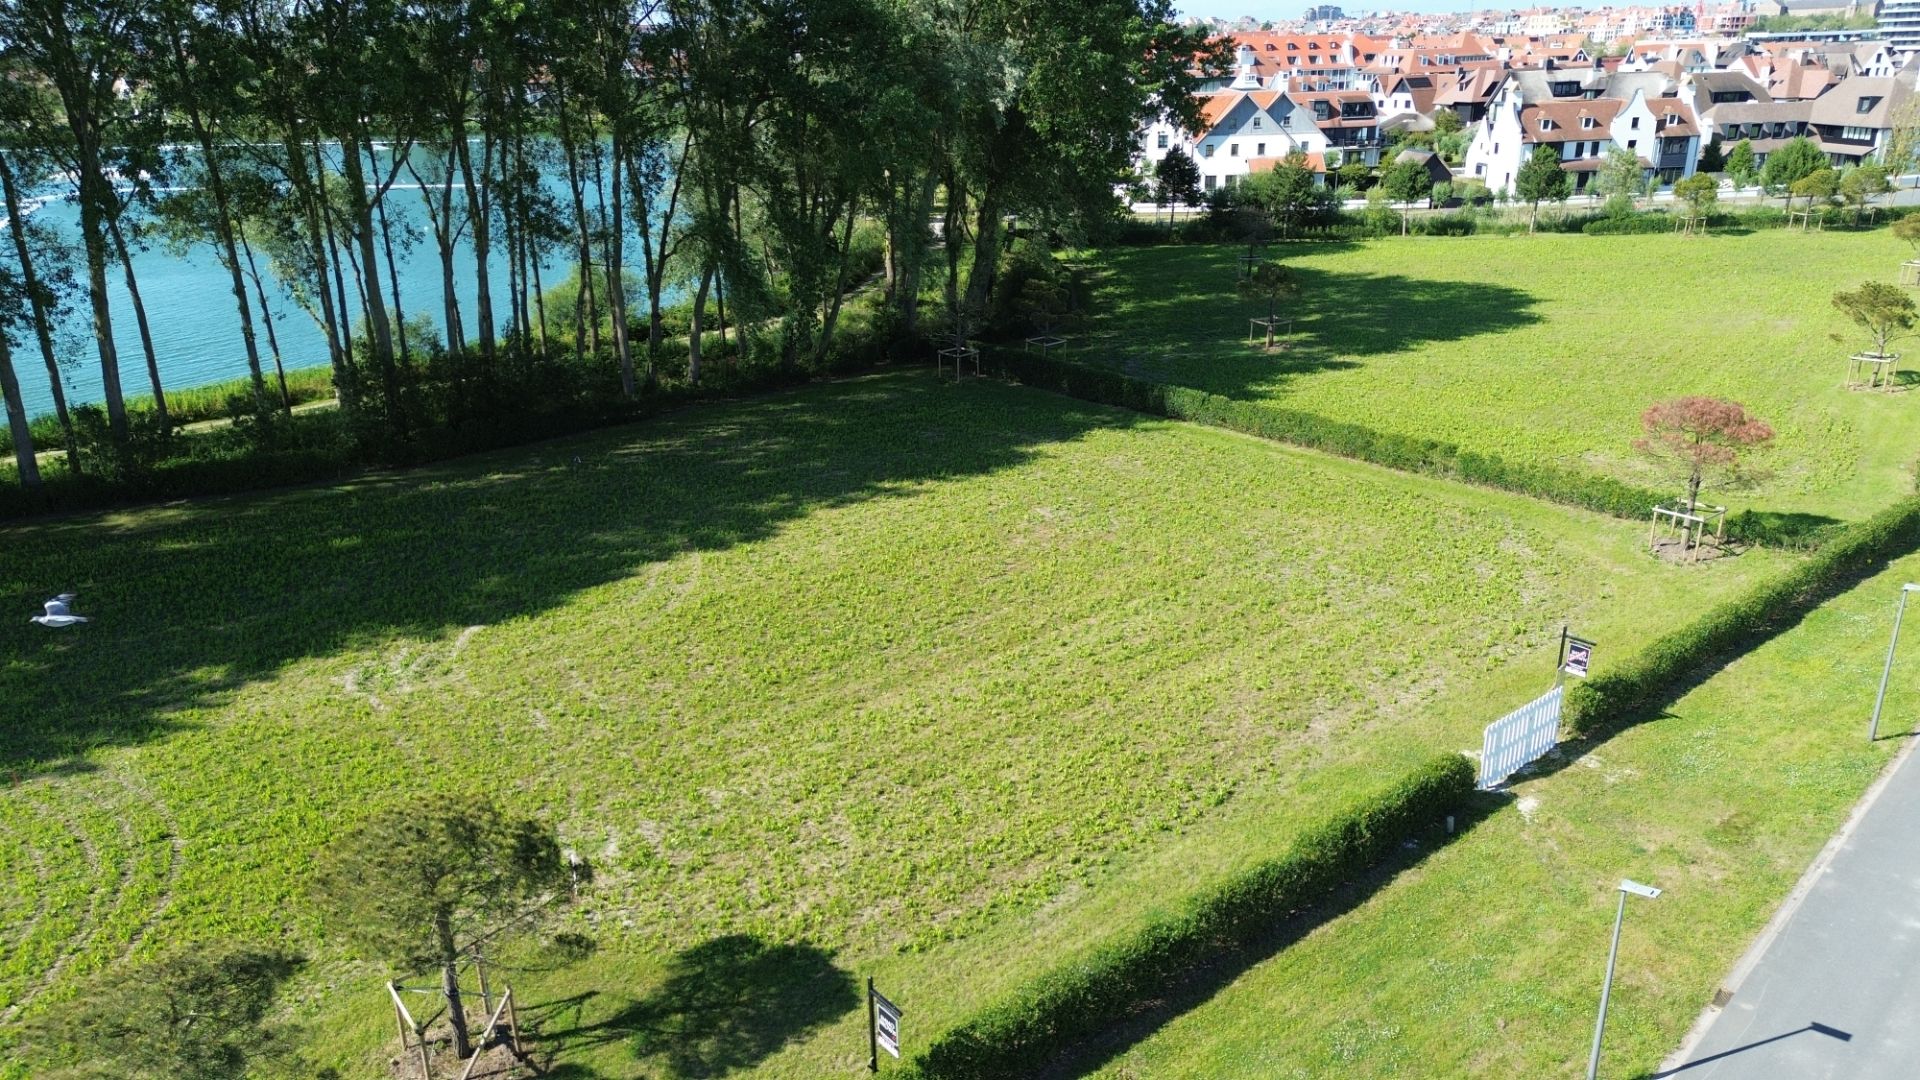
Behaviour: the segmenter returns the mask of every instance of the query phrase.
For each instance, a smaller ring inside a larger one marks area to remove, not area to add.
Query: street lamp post
[[[1649,899],[1657,898],[1663,891],[1658,888],[1623,879],[1618,887],[1619,901],[1595,1032],[1587,1074],[1587,1080],[1596,1080],[1598,1069],[1609,1000],[1624,917],[1626,899],[1629,893]]]
[[[1908,594],[1920,589],[1920,584],[1909,583],[1902,586],[1892,634],[1870,724],[1869,737],[1870,742],[1877,740],[1877,729],[1888,686],[1903,615]]]

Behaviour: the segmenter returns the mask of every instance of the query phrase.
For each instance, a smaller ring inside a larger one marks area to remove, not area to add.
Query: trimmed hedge
[[[1219,885],[1188,898],[1175,913],[1035,979],[1009,997],[937,1037],[909,1066],[908,1074],[931,1080],[988,1080],[1029,1076],[1065,1042],[1092,1036],[1166,994],[1183,979],[1255,943],[1283,919],[1326,898],[1335,889],[1380,862],[1406,842],[1436,827],[1445,813],[1461,804],[1474,788],[1474,766],[1456,753],[1430,759],[1374,798],[1304,833],[1283,853],[1263,861]]]
[[[1711,610],[1685,626],[1664,635],[1625,662],[1569,689],[1565,707],[1566,722],[1573,733],[1583,737],[1632,723],[1659,708],[1712,666],[1741,654],[1792,625],[1823,600],[1844,591],[1891,560],[1920,548],[1920,497],[1910,497],[1878,515],[1846,527],[1811,556],[1788,571]]]
[[[1383,432],[1297,410],[1229,398],[1189,388],[1169,386],[1115,372],[1009,349],[992,350],[1006,372],[1023,383],[1092,401],[1220,427],[1406,471],[1463,481],[1636,520],[1644,518],[1662,495],[1606,477],[1543,465],[1514,463],[1493,455],[1465,451],[1450,443]]]

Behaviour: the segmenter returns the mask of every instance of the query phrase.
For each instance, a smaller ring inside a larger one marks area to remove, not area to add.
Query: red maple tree
[[[1741,404],[1705,396],[1688,396],[1650,406],[1641,417],[1644,434],[1633,445],[1686,480],[1686,513],[1693,514],[1701,490],[1709,481],[1730,485],[1745,478],[1742,468],[1742,453],[1770,444],[1775,432],[1767,423],[1748,414]]]

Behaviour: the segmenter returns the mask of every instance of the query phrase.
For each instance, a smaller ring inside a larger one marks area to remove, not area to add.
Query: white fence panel
[[[1488,726],[1485,730],[1481,757],[1479,788],[1485,790],[1494,787],[1556,746],[1565,688],[1556,685],[1551,691]]]

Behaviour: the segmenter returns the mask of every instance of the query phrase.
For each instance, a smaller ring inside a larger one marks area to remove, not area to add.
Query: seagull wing
[[[66,616],[71,614],[69,607],[64,600],[56,598],[45,602],[44,607],[46,616]]]

